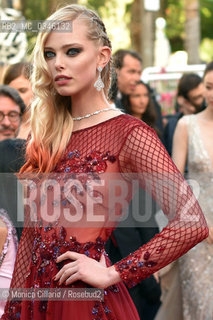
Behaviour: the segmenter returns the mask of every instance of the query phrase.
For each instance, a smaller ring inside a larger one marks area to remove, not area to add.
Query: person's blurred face
[[[29,80],[27,79],[22,75],[21,75],[9,83],[9,86],[14,88],[15,89],[19,92],[19,94],[24,102],[26,106],[26,107],[30,105],[33,95],[31,84]]]
[[[144,84],[137,84],[135,89],[133,93],[129,96],[130,106],[132,115],[141,119],[142,117],[142,116],[146,110],[149,103],[149,94],[148,90]]]
[[[204,78],[204,94],[207,106],[208,107],[213,107],[213,71],[209,71],[209,73],[208,71]]]
[[[193,89],[188,92],[188,97],[189,101],[196,109],[197,112],[201,107],[204,101],[204,87],[203,83],[200,83],[197,87]]]
[[[177,97],[177,100],[180,107],[179,111],[183,113],[184,115],[189,114],[194,114],[200,111],[203,105],[204,101],[204,84],[202,83],[197,86],[197,87],[193,89],[188,92],[188,99],[185,99],[185,98],[181,96]]]
[[[117,82],[118,88],[120,92],[127,95],[132,94],[136,86],[136,84],[140,79],[142,71],[142,67],[141,62],[137,59],[128,54],[124,57],[123,64],[123,65],[121,69],[116,69],[117,77]]]
[[[16,137],[20,124],[21,120],[20,115],[20,108],[11,98],[3,96],[0,96],[0,141],[7,139]]]

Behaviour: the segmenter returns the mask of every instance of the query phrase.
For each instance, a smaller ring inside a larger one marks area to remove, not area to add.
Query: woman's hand
[[[121,281],[119,274],[113,266],[107,268],[105,262],[105,258],[103,254],[99,262],[93,259],[88,257],[85,255],[70,251],[67,252],[58,257],[56,261],[58,263],[64,260],[69,259],[73,261],[63,266],[61,270],[58,272],[54,278],[55,281],[59,280],[59,284],[65,283],[65,285],[69,285],[78,280],[80,280],[96,288],[105,288],[118,282]]]

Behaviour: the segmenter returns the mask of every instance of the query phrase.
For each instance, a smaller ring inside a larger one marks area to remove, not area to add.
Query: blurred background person
[[[3,84],[8,85],[12,87],[18,91],[20,95],[26,106],[28,106],[31,104],[32,96],[32,88],[30,80],[30,78],[32,70],[32,66],[30,63],[26,62],[19,62],[21,63],[12,64],[8,66],[5,70],[3,77]]]
[[[18,134],[21,122],[21,119],[24,113],[25,109],[25,105],[23,101],[16,90],[8,86],[4,85],[0,85],[0,141],[10,138],[15,138]]]
[[[213,192],[213,151],[212,147],[213,135],[213,61],[206,66],[203,79],[204,85],[204,97],[207,105],[205,110],[196,114],[184,116],[178,123],[174,135],[173,152],[173,160],[183,174],[186,162],[188,162],[188,177],[197,184],[198,200],[200,205],[204,213],[210,229],[209,237],[191,250],[186,254],[179,261],[183,300],[183,310],[184,320],[203,320],[212,319],[213,311],[213,307],[212,303],[213,297],[213,282],[212,278],[213,260]]]
[[[110,92],[111,97],[115,104],[119,108],[123,110],[121,111],[128,112],[125,108],[128,104],[128,96],[132,94],[136,88],[136,84],[140,81],[142,74],[142,59],[140,55],[136,51],[123,49],[120,49],[115,52],[113,56],[113,60],[114,74],[112,78],[112,84]],[[163,137],[163,123],[162,119],[161,108],[155,97],[154,91],[150,87],[150,93],[152,97],[157,116],[156,125],[161,133],[161,140],[164,144]]]
[[[17,239],[16,232],[10,219],[5,210],[4,210],[0,208],[0,288],[7,288],[9,289],[14,267],[15,260],[17,249],[18,242]],[[1,300],[0,298],[0,317],[1,317],[4,311],[4,307],[6,303],[6,300]]]
[[[16,228],[18,226],[17,221],[17,178],[14,173],[19,171],[25,160],[24,150],[25,146],[25,140],[16,138],[21,125],[22,117],[25,111],[25,105],[18,93],[18,91],[11,87],[6,85],[0,85],[0,155],[0,208],[4,208],[8,213],[13,224]],[[16,230],[20,239],[22,228],[22,223],[19,229]]]
[[[169,116],[168,121],[165,127],[164,132],[164,136],[165,146],[170,156],[171,156],[172,152],[173,135],[178,121],[183,115],[194,114],[201,111],[205,108],[204,95],[204,88],[202,78],[198,75],[194,73],[190,73],[188,74],[184,74],[179,81],[177,90],[177,94],[176,113],[173,115]]]
[[[126,98],[126,96],[130,94],[135,90],[136,84],[140,79],[142,72],[142,59],[139,54],[135,51],[131,50],[119,49],[114,53],[113,58],[113,63],[115,70],[116,74],[117,90],[115,99],[115,103],[118,108],[123,109]]]
[[[178,87],[177,102],[176,111],[185,114],[193,114],[198,112],[202,110],[204,101],[204,87],[202,78],[197,74],[195,73],[190,73],[188,74],[184,74],[180,80]]]
[[[127,98],[127,103],[125,106],[126,111],[133,116],[141,120],[142,120],[155,130],[160,137],[160,133],[157,127],[157,114],[152,97],[152,93],[150,87],[145,83],[141,80],[137,82],[135,89],[132,94],[130,94]]]
[[[30,63],[26,62],[21,62],[15,64],[9,65],[6,69],[4,73],[3,80],[3,84],[8,85],[18,91],[26,106],[26,110],[22,118],[22,122],[18,136],[18,138],[27,139],[30,129],[30,107],[33,96],[32,88],[30,80],[30,78],[32,71],[32,66]]]
[[[0,142],[0,175],[1,173],[0,186],[1,191],[0,200],[0,208],[4,208],[8,213],[16,229],[19,240],[22,232],[22,222],[18,222],[17,215],[18,210],[17,179],[16,175],[14,173],[19,171],[19,170],[25,161],[25,143],[30,130],[30,104],[32,97],[32,88],[29,79],[31,72],[31,65],[25,62],[21,62],[7,67],[4,74],[3,80],[7,85],[0,86],[0,103],[1,101],[1,92],[7,95],[7,99],[12,98],[15,100],[16,109],[19,101],[21,104],[21,112],[15,114],[15,120],[12,112],[12,122],[11,119],[11,112],[7,111],[8,116],[4,116],[3,123],[0,122],[0,128],[7,129],[6,125],[11,127],[10,122],[11,121],[16,134],[5,135],[5,139]],[[28,107],[26,108],[23,100],[24,100]],[[19,95],[19,92],[23,99]]]
[[[22,222],[19,223],[17,217],[18,206],[17,187],[17,179],[14,173],[19,171],[19,170],[25,161],[25,148],[26,140],[30,130],[30,104],[33,96],[31,84],[29,79],[32,71],[32,67],[30,63],[24,62],[19,63],[8,66],[4,72],[3,81],[6,87],[13,91],[17,90],[27,106],[20,119],[18,127],[19,127],[19,132],[13,136],[8,136],[5,140],[0,142],[0,171],[1,175],[0,184],[1,190],[0,203],[0,207],[6,209],[17,231],[18,237],[20,239],[22,231]],[[9,189],[11,193],[7,193]]]

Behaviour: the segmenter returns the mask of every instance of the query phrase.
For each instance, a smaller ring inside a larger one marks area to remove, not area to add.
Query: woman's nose
[[[64,69],[64,62],[61,56],[57,56],[55,62],[55,66],[56,70],[60,70]]]

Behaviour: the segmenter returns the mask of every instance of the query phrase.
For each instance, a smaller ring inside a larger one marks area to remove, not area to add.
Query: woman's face
[[[79,93],[83,90],[84,93],[90,90],[95,90],[94,85],[97,78],[97,68],[99,65],[99,49],[94,41],[88,40],[87,33],[88,26],[84,23],[78,21],[80,20],[74,20],[72,27],[72,32],[51,32],[46,41],[44,47],[44,54],[53,83],[54,87],[59,94],[63,96],[72,96]]]
[[[137,84],[136,89],[135,87],[134,93],[129,96],[130,105],[131,111],[133,116],[141,117],[144,113],[145,112],[149,102],[149,94],[148,90],[144,84]]]
[[[204,95],[206,102],[207,106],[209,106],[213,107],[213,70],[208,72],[207,73],[204,78]]]
[[[29,80],[27,79],[22,75],[21,75],[9,83],[9,86],[14,88],[15,89],[19,92],[19,94],[24,102],[26,106],[29,106],[31,102],[33,95],[31,84]]]

